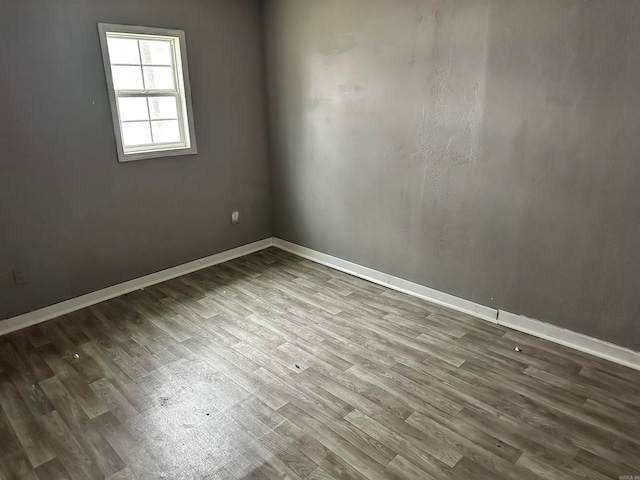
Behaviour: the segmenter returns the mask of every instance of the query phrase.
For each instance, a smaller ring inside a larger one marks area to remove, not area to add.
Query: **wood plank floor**
[[[148,288],[0,338],[0,479],[203,479],[208,478],[411,479],[615,479],[623,475],[640,475],[640,373],[404,295],[274,249],[270,249]]]

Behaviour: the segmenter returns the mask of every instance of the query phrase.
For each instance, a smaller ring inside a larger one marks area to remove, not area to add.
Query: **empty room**
[[[640,0],[0,0],[0,480],[377,479],[462,480],[640,480]]]

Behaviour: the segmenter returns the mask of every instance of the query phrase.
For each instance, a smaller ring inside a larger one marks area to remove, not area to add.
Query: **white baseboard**
[[[289,242],[276,238],[269,238],[135,279],[40,309],[0,321],[0,335],[5,334],[40,323],[130,292],[243,256],[273,246],[310,260],[372,282],[487,321],[498,324],[544,339],[635,369],[640,371],[640,353],[614,344],[533,319],[485,306],[397,277]]]
[[[299,256],[330,267],[407,294],[424,299],[432,303],[450,308],[490,322],[495,323],[547,340],[635,369],[640,371],[640,353],[620,346],[536,320],[504,311],[491,308],[406,280],[323,253],[274,237],[274,246]]]
[[[499,311],[497,324],[566,346],[573,349],[629,367],[636,370],[640,370],[640,353],[608,342],[547,323],[501,310]]]
[[[299,256],[372,282],[428,301],[432,303],[471,315],[493,323],[497,323],[497,310],[410,281],[397,277],[326,254],[274,237],[274,246]]]
[[[248,244],[190,262],[144,276],[49,306],[4,320],[0,322],[0,335],[2,335],[43,322],[74,311],[108,300],[115,297],[202,269],[240,257],[270,247],[273,243],[272,237]]]

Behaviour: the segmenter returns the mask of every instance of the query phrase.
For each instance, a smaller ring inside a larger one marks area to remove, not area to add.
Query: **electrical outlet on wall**
[[[240,212],[237,210],[236,210],[231,213],[231,222],[232,224],[236,224],[240,223]]]
[[[26,273],[22,270],[13,270],[13,276],[15,285],[22,285],[27,283],[28,279]]]

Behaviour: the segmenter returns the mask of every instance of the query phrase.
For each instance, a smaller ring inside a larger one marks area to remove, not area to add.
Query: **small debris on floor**
[[[211,413],[206,413],[206,416],[209,416],[210,414]]]
[[[298,369],[300,369],[300,366],[297,364],[295,364],[295,367]]]
[[[514,350],[517,352],[521,352],[522,351],[517,345]]]
[[[73,355],[74,360],[75,359],[79,359],[80,355],[79,357],[79,353],[78,355],[77,353]]]

